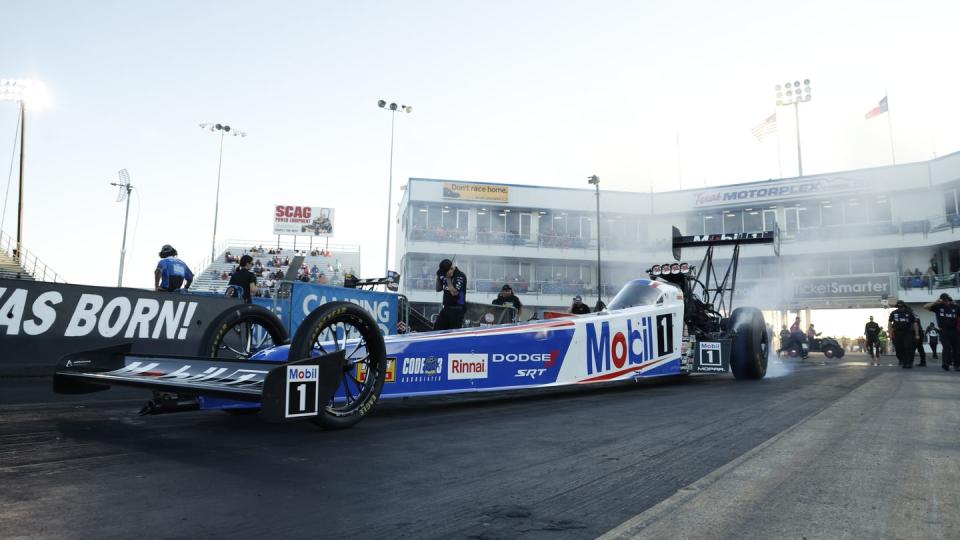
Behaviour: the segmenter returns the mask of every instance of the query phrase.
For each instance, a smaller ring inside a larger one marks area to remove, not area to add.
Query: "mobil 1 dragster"
[[[136,356],[114,348],[70,355],[60,361],[54,378],[57,392],[90,392],[118,384],[153,389],[156,397],[141,411],[147,414],[199,409],[222,409],[235,414],[259,411],[269,422],[305,417],[326,428],[350,427],[368,414],[378,400],[399,397],[552,387],[697,373],[732,373],[738,379],[762,379],[767,372],[768,338],[762,313],[754,307],[731,308],[741,244],[772,244],[779,255],[777,231],[721,235],[683,236],[674,227],[673,256],[679,262],[682,248],[707,247],[700,267],[671,262],[651,266],[648,278],[630,280],[602,312],[546,320],[478,328],[384,336],[368,312],[349,302],[324,303],[304,320],[289,343],[284,329],[273,313],[253,305],[236,306],[209,342],[202,357]],[[733,245],[733,254],[725,271],[719,272],[712,259],[715,246]]]

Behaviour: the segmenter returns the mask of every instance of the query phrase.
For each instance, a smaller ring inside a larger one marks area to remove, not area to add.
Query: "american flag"
[[[777,132],[777,127],[776,112],[767,118],[762,122],[752,128],[752,134],[761,142],[765,136]]]
[[[872,109],[865,114],[865,119],[869,119],[884,113],[888,112],[888,106],[887,95],[878,103],[878,106]]]

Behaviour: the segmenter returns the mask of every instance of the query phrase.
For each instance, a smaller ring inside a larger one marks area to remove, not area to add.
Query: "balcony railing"
[[[543,281],[528,281],[508,279],[495,280],[491,279],[478,279],[476,280],[468,280],[467,291],[478,293],[498,293],[504,284],[510,284],[515,294],[520,295],[596,295],[598,286],[570,281],[547,280]],[[405,279],[404,283],[407,290],[422,290],[435,291],[435,277],[414,277]],[[620,289],[623,284],[604,284],[604,297],[613,297]]]
[[[41,281],[58,283],[66,283],[65,279],[54,271],[21,245],[20,253],[17,253],[17,241],[2,231],[0,231],[0,251],[12,259],[27,273],[35,279]]]

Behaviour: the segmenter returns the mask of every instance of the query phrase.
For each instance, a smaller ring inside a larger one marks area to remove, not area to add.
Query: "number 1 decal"
[[[670,354],[674,351],[672,314],[657,315],[657,323],[657,339],[658,357]]]

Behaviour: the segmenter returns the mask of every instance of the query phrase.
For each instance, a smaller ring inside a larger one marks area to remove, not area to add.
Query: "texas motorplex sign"
[[[894,296],[893,286],[894,278],[892,274],[872,274],[868,275],[838,276],[801,279],[796,280],[794,284],[794,299],[845,298]]]
[[[445,182],[443,186],[442,198],[447,199],[452,199],[468,201],[478,201],[509,202],[509,186],[500,185],[465,183]]]
[[[761,202],[774,199],[793,198],[822,195],[839,192],[858,190],[863,189],[865,183],[864,179],[845,177],[830,177],[824,178],[806,179],[747,186],[734,186],[703,192],[696,195],[695,206],[701,207],[708,206]]]
[[[334,235],[334,208],[292,205],[276,205],[274,209],[273,235],[318,236],[328,237]]]

